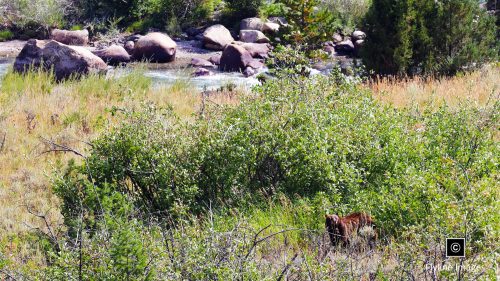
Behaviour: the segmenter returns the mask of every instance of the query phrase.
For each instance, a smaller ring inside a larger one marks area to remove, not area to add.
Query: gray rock
[[[167,35],[162,33],[156,32],[152,32],[140,38],[135,44],[133,56],[135,60],[142,60],[144,59],[149,60],[152,62],[157,62],[161,63],[170,62],[174,61],[175,59],[177,44]]]
[[[126,41],[124,45],[125,50],[126,50],[129,55],[133,55],[133,53],[135,45],[134,41]]]
[[[365,41],[363,40],[358,40],[354,42],[354,45],[356,49],[358,49],[362,47],[363,46]]]
[[[253,76],[259,72],[255,69],[251,67],[246,67],[244,71],[243,70],[243,74],[245,77],[249,77]]]
[[[335,53],[335,47],[328,45],[327,45],[323,47],[323,50],[329,54],[332,55],[336,54]]]
[[[209,61],[215,65],[219,65],[220,63],[221,55],[214,55],[210,57],[209,60]]]
[[[52,30],[50,38],[61,43],[68,45],[84,46],[88,45],[89,39],[89,34],[88,30],[78,30],[74,31],[55,29],[53,30]]]
[[[109,64],[114,66],[127,63],[130,62],[130,56],[129,54],[124,47],[116,45],[112,45],[104,49],[92,51],[94,52],[92,53],[99,57],[105,62]]]
[[[239,33],[240,41],[248,43],[268,43],[270,42],[269,38],[264,35],[261,31],[253,30],[240,30],[240,35]]]
[[[248,67],[250,67],[257,70],[262,68],[264,67],[264,63],[260,60],[256,59],[254,59],[248,63],[247,66]]]
[[[343,41],[343,39],[342,35],[341,35],[337,33],[335,33],[332,37],[333,42],[336,44],[337,44]]]
[[[354,45],[351,40],[346,40],[339,43],[335,46],[335,50],[338,52],[349,53],[353,52],[355,48]]]
[[[57,81],[92,73],[105,73],[107,70],[107,65],[102,59],[95,55],[90,51],[83,47],[77,46],[69,46],[53,40],[46,41],[31,39],[26,44],[14,62],[14,72],[24,73],[31,68],[41,68],[45,70],[53,70]]]
[[[219,68],[224,71],[243,71],[245,68],[253,59],[249,52],[241,46],[234,44],[228,44],[224,50],[221,57]]]
[[[196,67],[214,67],[214,64],[211,62],[202,58],[192,58],[191,61],[190,65]]]
[[[267,22],[263,24],[262,31],[268,33],[276,33],[278,32],[280,28],[280,24],[271,22]]]
[[[234,40],[229,30],[222,25],[218,24],[210,27],[205,30],[203,34],[203,46],[208,49],[215,50],[224,50],[225,46],[233,42]]]
[[[357,30],[352,33],[351,37],[353,41],[364,40],[366,38],[366,34],[362,31]]]
[[[202,76],[210,76],[215,74],[211,71],[205,68],[199,67],[201,68],[197,68],[193,74],[193,76],[197,77]]]
[[[262,31],[263,29],[264,23],[260,18],[254,17],[253,18],[249,18],[243,19],[240,23],[240,30],[253,30]]]
[[[271,47],[269,44],[263,43],[244,43],[240,45],[247,50],[251,55],[252,57],[257,58],[268,58]]]

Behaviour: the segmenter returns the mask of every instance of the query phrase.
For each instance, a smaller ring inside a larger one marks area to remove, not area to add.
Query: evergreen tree
[[[402,75],[429,74],[442,74],[451,75],[457,72],[477,67],[495,58],[497,43],[495,37],[495,27],[494,18],[481,9],[476,0],[374,0],[364,22],[364,27],[367,34],[367,42],[363,51],[363,55],[368,68],[379,74],[398,74]]]

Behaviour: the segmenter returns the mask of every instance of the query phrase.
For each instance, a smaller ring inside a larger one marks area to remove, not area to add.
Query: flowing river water
[[[232,72],[221,72],[213,69],[214,75],[207,76],[194,77],[191,75],[195,68],[185,66],[178,68],[163,68],[160,66],[153,64],[145,66],[144,75],[151,78],[154,86],[168,86],[180,81],[185,82],[200,90],[206,89],[209,90],[213,90],[229,84],[235,85],[239,87],[250,88],[259,83],[257,79],[253,77],[247,78],[240,73]],[[3,77],[12,67],[14,60],[13,58],[0,58],[0,85],[1,85]],[[113,77],[113,74],[120,75],[130,69],[128,66],[122,69],[110,69],[108,76]]]

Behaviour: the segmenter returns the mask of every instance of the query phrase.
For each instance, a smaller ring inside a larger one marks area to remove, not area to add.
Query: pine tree
[[[371,8],[366,17],[364,24],[367,35],[367,40],[363,53],[367,67],[379,74],[422,75],[437,74],[454,75],[456,72],[475,68],[495,58],[497,45],[495,38],[495,25],[493,17],[481,10],[476,0],[374,0]]]

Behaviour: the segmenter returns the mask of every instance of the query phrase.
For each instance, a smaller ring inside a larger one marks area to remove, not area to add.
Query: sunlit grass
[[[0,220],[0,240],[7,235],[27,231],[31,226],[36,227],[42,226],[40,220],[27,212],[26,205],[33,206],[38,212],[47,213],[51,223],[60,222],[61,218],[58,211],[58,203],[50,190],[50,176],[55,171],[61,171],[69,159],[82,160],[73,153],[63,153],[45,152],[52,148],[43,140],[49,140],[72,148],[84,154],[88,147],[88,143],[103,131],[120,121],[121,116],[113,109],[136,108],[150,102],[161,107],[172,106],[176,114],[182,118],[192,118],[200,110],[202,97],[199,91],[186,80],[180,80],[172,85],[154,87],[150,78],[143,75],[145,69],[139,66],[131,71],[121,72],[106,76],[91,75],[82,79],[74,79],[60,83],[56,83],[52,74],[41,71],[32,71],[24,75],[9,71],[0,83],[0,145],[5,135],[4,147],[0,152],[0,216],[4,219]],[[235,97],[221,93],[215,94],[210,98],[219,103],[231,103]]]
[[[444,104],[451,106],[456,106],[462,103],[477,106],[483,106],[500,98],[500,67],[496,66],[491,66],[475,72],[464,74],[449,78],[433,79],[427,80],[420,77],[402,80],[393,78],[381,78],[373,82],[370,86],[374,93],[374,97],[383,102],[399,107],[406,107],[412,105],[417,105],[425,107],[437,107]]]

